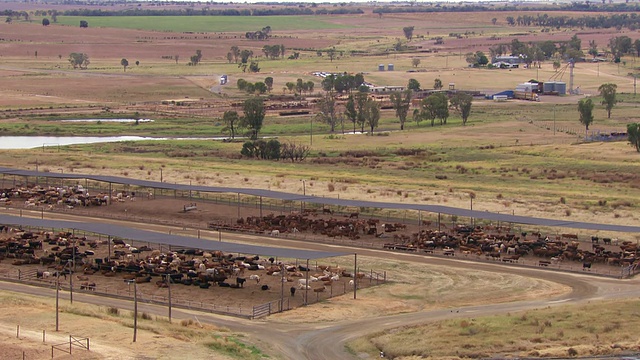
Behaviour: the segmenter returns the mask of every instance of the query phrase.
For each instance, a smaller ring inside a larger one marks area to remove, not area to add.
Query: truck
[[[226,74],[221,76],[220,77],[220,81],[219,79],[220,85],[224,85],[227,84],[228,80],[228,76]]]
[[[527,82],[529,83],[525,83],[517,85],[514,94],[514,98],[519,99],[535,101],[540,101],[539,98],[538,91],[539,87],[538,83],[533,83]]]
[[[514,98],[518,99],[534,101],[540,101],[539,96],[537,93],[524,91],[515,91],[514,94]]]

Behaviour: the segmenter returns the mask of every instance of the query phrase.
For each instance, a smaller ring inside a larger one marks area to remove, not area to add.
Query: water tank
[[[385,68],[384,64],[379,64],[378,67],[378,71],[384,71],[385,69]]]
[[[548,81],[550,82],[544,82],[543,85],[543,92],[544,94],[548,94],[554,92],[555,90],[555,85],[556,83],[552,81]]]
[[[558,95],[566,95],[567,93],[567,86],[565,82],[556,82],[554,88],[556,93],[557,91]]]
[[[388,64],[388,68],[387,66],[388,71],[394,71],[394,64]]]

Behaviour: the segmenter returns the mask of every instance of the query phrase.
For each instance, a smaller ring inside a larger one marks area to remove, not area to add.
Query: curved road
[[[623,280],[599,277],[586,274],[559,273],[547,270],[472,262],[461,260],[444,259],[370,249],[352,248],[345,246],[312,243],[260,237],[260,242],[265,245],[293,246],[306,249],[353,252],[361,255],[451,267],[503,273],[543,279],[569,286],[572,290],[568,293],[558,297],[526,301],[407,313],[363,319],[323,323],[283,324],[268,320],[248,320],[212,314],[195,312],[173,308],[173,318],[187,318],[196,315],[199,321],[209,323],[238,332],[248,334],[258,346],[271,356],[284,359],[311,359],[315,360],[356,359],[357,357],[345,351],[345,342],[369,334],[373,328],[377,331],[411,325],[417,325],[456,317],[479,316],[518,311],[549,306],[583,303],[590,300],[627,298],[640,296],[639,280]],[[100,305],[130,309],[134,306],[131,301],[107,298],[81,293],[76,293],[73,300]],[[0,281],[0,289],[26,293],[41,296],[55,296],[55,290]],[[168,232],[172,227],[158,225],[126,223],[114,220],[96,219],[94,220],[110,222],[156,231]],[[167,308],[155,305],[139,304],[143,311],[159,315],[166,316]],[[257,241],[258,237],[236,234],[224,234],[227,239],[233,241]],[[77,217],[55,214],[56,218],[79,220]],[[217,238],[217,233],[210,232],[212,240]],[[69,296],[65,292],[62,297]]]

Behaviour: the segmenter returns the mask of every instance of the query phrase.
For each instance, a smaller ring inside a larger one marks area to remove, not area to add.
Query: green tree
[[[628,140],[631,145],[634,146],[637,151],[640,152],[640,123],[629,123],[631,124],[627,124],[627,128]]]
[[[256,73],[260,71],[259,63],[256,61],[251,61],[249,68],[250,72],[252,72]]]
[[[603,97],[602,104],[605,105],[606,111],[607,109],[608,118],[610,118],[612,108],[616,105],[617,101],[616,97],[617,85],[612,83],[602,84],[598,89],[599,93]]]
[[[249,59],[249,58],[253,57],[253,51],[246,49],[240,52],[241,63],[243,64],[247,64]]]
[[[589,41],[589,49],[588,53],[594,58],[598,55],[598,50],[596,40],[595,42],[595,39]]]
[[[443,85],[441,79],[437,78],[434,81],[434,89],[439,90],[443,88]]]
[[[567,46],[571,49],[578,50],[576,51],[581,51],[581,39],[576,35],[578,34],[574,34],[571,38],[567,44]]]
[[[472,95],[464,93],[458,93],[451,98],[451,104],[460,114],[463,122],[463,126],[465,126],[469,117],[472,105],[473,97]]]
[[[228,52],[226,56],[228,62],[231,63],[233,60],[233,54],[232,52]]]
[[[434,126],[436,118],[440,119],[441,125],[446,123],[446,121],[449,115],[448,106],[448,99],[446,94],[442,93],[435,93],[422,100],[421,104],[421,108],[420,119],[427,119],[431,120],[431,126]]]
[[[632,39],[625,35],[616,37],[610,39],[609,44],[610,49],[611,47],[611,52],[615,58],[619,59],[625,54],[629,53],[633,47],[633,43]]]
[[[556,60],[556,61],[553,62],[553,67],[556,73],[561,66],[561,62]]]
[[[345,106],[345,114],[348,119],[353,123],[353,131],[355,134],[356,128],[356,126],[358,118],[358,112],[356,107],[356,103],[353,95],[350,95],[347,102]]]
[[[306,88],[309,93],[313,93],[314,87],[315,87],[315,83],[312,81],[307,81],[305,85]]]
[[[43,18],[42,21],[42,25],[45,26],[49,26],[50,24],[50,23],[49,19],[45,18]]]
[[[593,112],[594,106],[593,101],[589,98],[584,98],[579,101],[578,106],[579,116],[580,123],[584,125],[587,132],[590,125],[594,119]]]
[[[305,85],[304,81],[300,78],[299,77],[296,81],[296,86],[295,84],[296,90],[296,92],[300,95],[301,95],[304,89]]]
[[[492,24],[495,25],[497,24],[497,17],[496,19],[495,17],[491,19]]]
[[[320,121],[329,125],[330,127],[330,132],[334,132],[336,126],[338,122],[338,113],[335,99],[334,98],[331,93],[326,93],[322,99],[318,103],[318,112],[315,117]]]
[[[265,110],[264,106],[263,99],[259,97],[253,97],[244,101],[243,107],[243,111],[244,115],[241,122],[242,126],[248,130],[248,135],[251,140],[256,140],[260,131],[262,127],[265,115]]]
[[[80,23],[80,28],[88,28],[88,22],[84,20],[81,20]]]
[[[366,114],[367,109],[366,108],[367,104],[370,99],[368,94],[363,92],[359,92],[354,95],[356,105],[357,113],[357,122],[361,129],[361,132],[364,133],[364,127],[366,123],[367,119]]]
[[[256,93],[261,94],[263,94],[267,92],[268,90],[268,86],[263,82],[256,82],[254,85],[254,89]]]
[[[296,84],[292,82],[287,82],[285,85],[289,92],[292,93],[293,91],[296,86]]]
[[[412,78],[408,80],[407,88],[408,90],[417,91],[419,91],[421,87],[420,82],[419,84],[418,80]]]
[[[636,52],[636,56],[640,57],[640,38],[634,41],[634,47]]]
[[[331,62],[332,62],[336,55],[336,52],[335,47],[333,47],[328,50],[327,49],[327,54],[329,57]]]
[[[90,63],[88,55],[84,53],[71,53],[68,60],[73,67],[75,69],[79,68],[82,69],[86,69]]]
[[[231,138],[234,139],[239,127],[240,122],[240,118],[237,112],[233,110],[229,110],[224,112],[222,120],[225,126],[222,130],[224,132],[228,132]]]
[[[129,63],[127,59],[126,58],[122,58],[120,63],[124,70],[122,71],[126,72],[126,69],[129,65]]]
[[[266,85],[269,92],[273,89],[273,81],[274,81],[273,77],[266,77],[264,81],[264,82]]]
[[[239,90],[243,91],[245,90],[248,83],[245,79],[240,78],[240,79],[237,80],[237,86]]]
[[[538,47],[542,50],[546,58],[550,58],[556,53],[557,49],[556,45],[553,41],[549,40],[541,43],[540,43]]]
[[[410,42],[413,36],[414,28],[414,26],[406,26],[408,27],[403,27],[403,31],[405,36],[407,38]]]
[[[363,110],[363,114],[365,121],[366,125],[370,128],[370,133],[372,134],[374,133],[374,129],[378,127],[379,122],[380,118],[380,104],[376,101],[372,99],[367,97],[367,100],[364,106]]]
[[[395,110],[395,115],[400,120],[401,130],[404,130],[404,125],[406,121],[410,107],[411,103],[411,98],[412,92],[411,88],[401,92],[400,91],[394,92],[390,95],[390,99]]]
[[[418,67],[421,61],[419,58],[414,58],[413,57],[412,62],[413,67]]]
[[[241,54],[241,52],[238,46],[232,46],[230,49],[230,53],[231,53],[233,57],[235,62],[237,63],[239,58]]]

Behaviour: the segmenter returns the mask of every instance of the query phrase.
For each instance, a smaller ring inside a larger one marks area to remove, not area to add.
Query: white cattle
[[[252,276],[251,274],[249,278],[250,280],[254,280],[257,282],[255,283],[260,283],[260,276],[256,274],[252,274]]]

